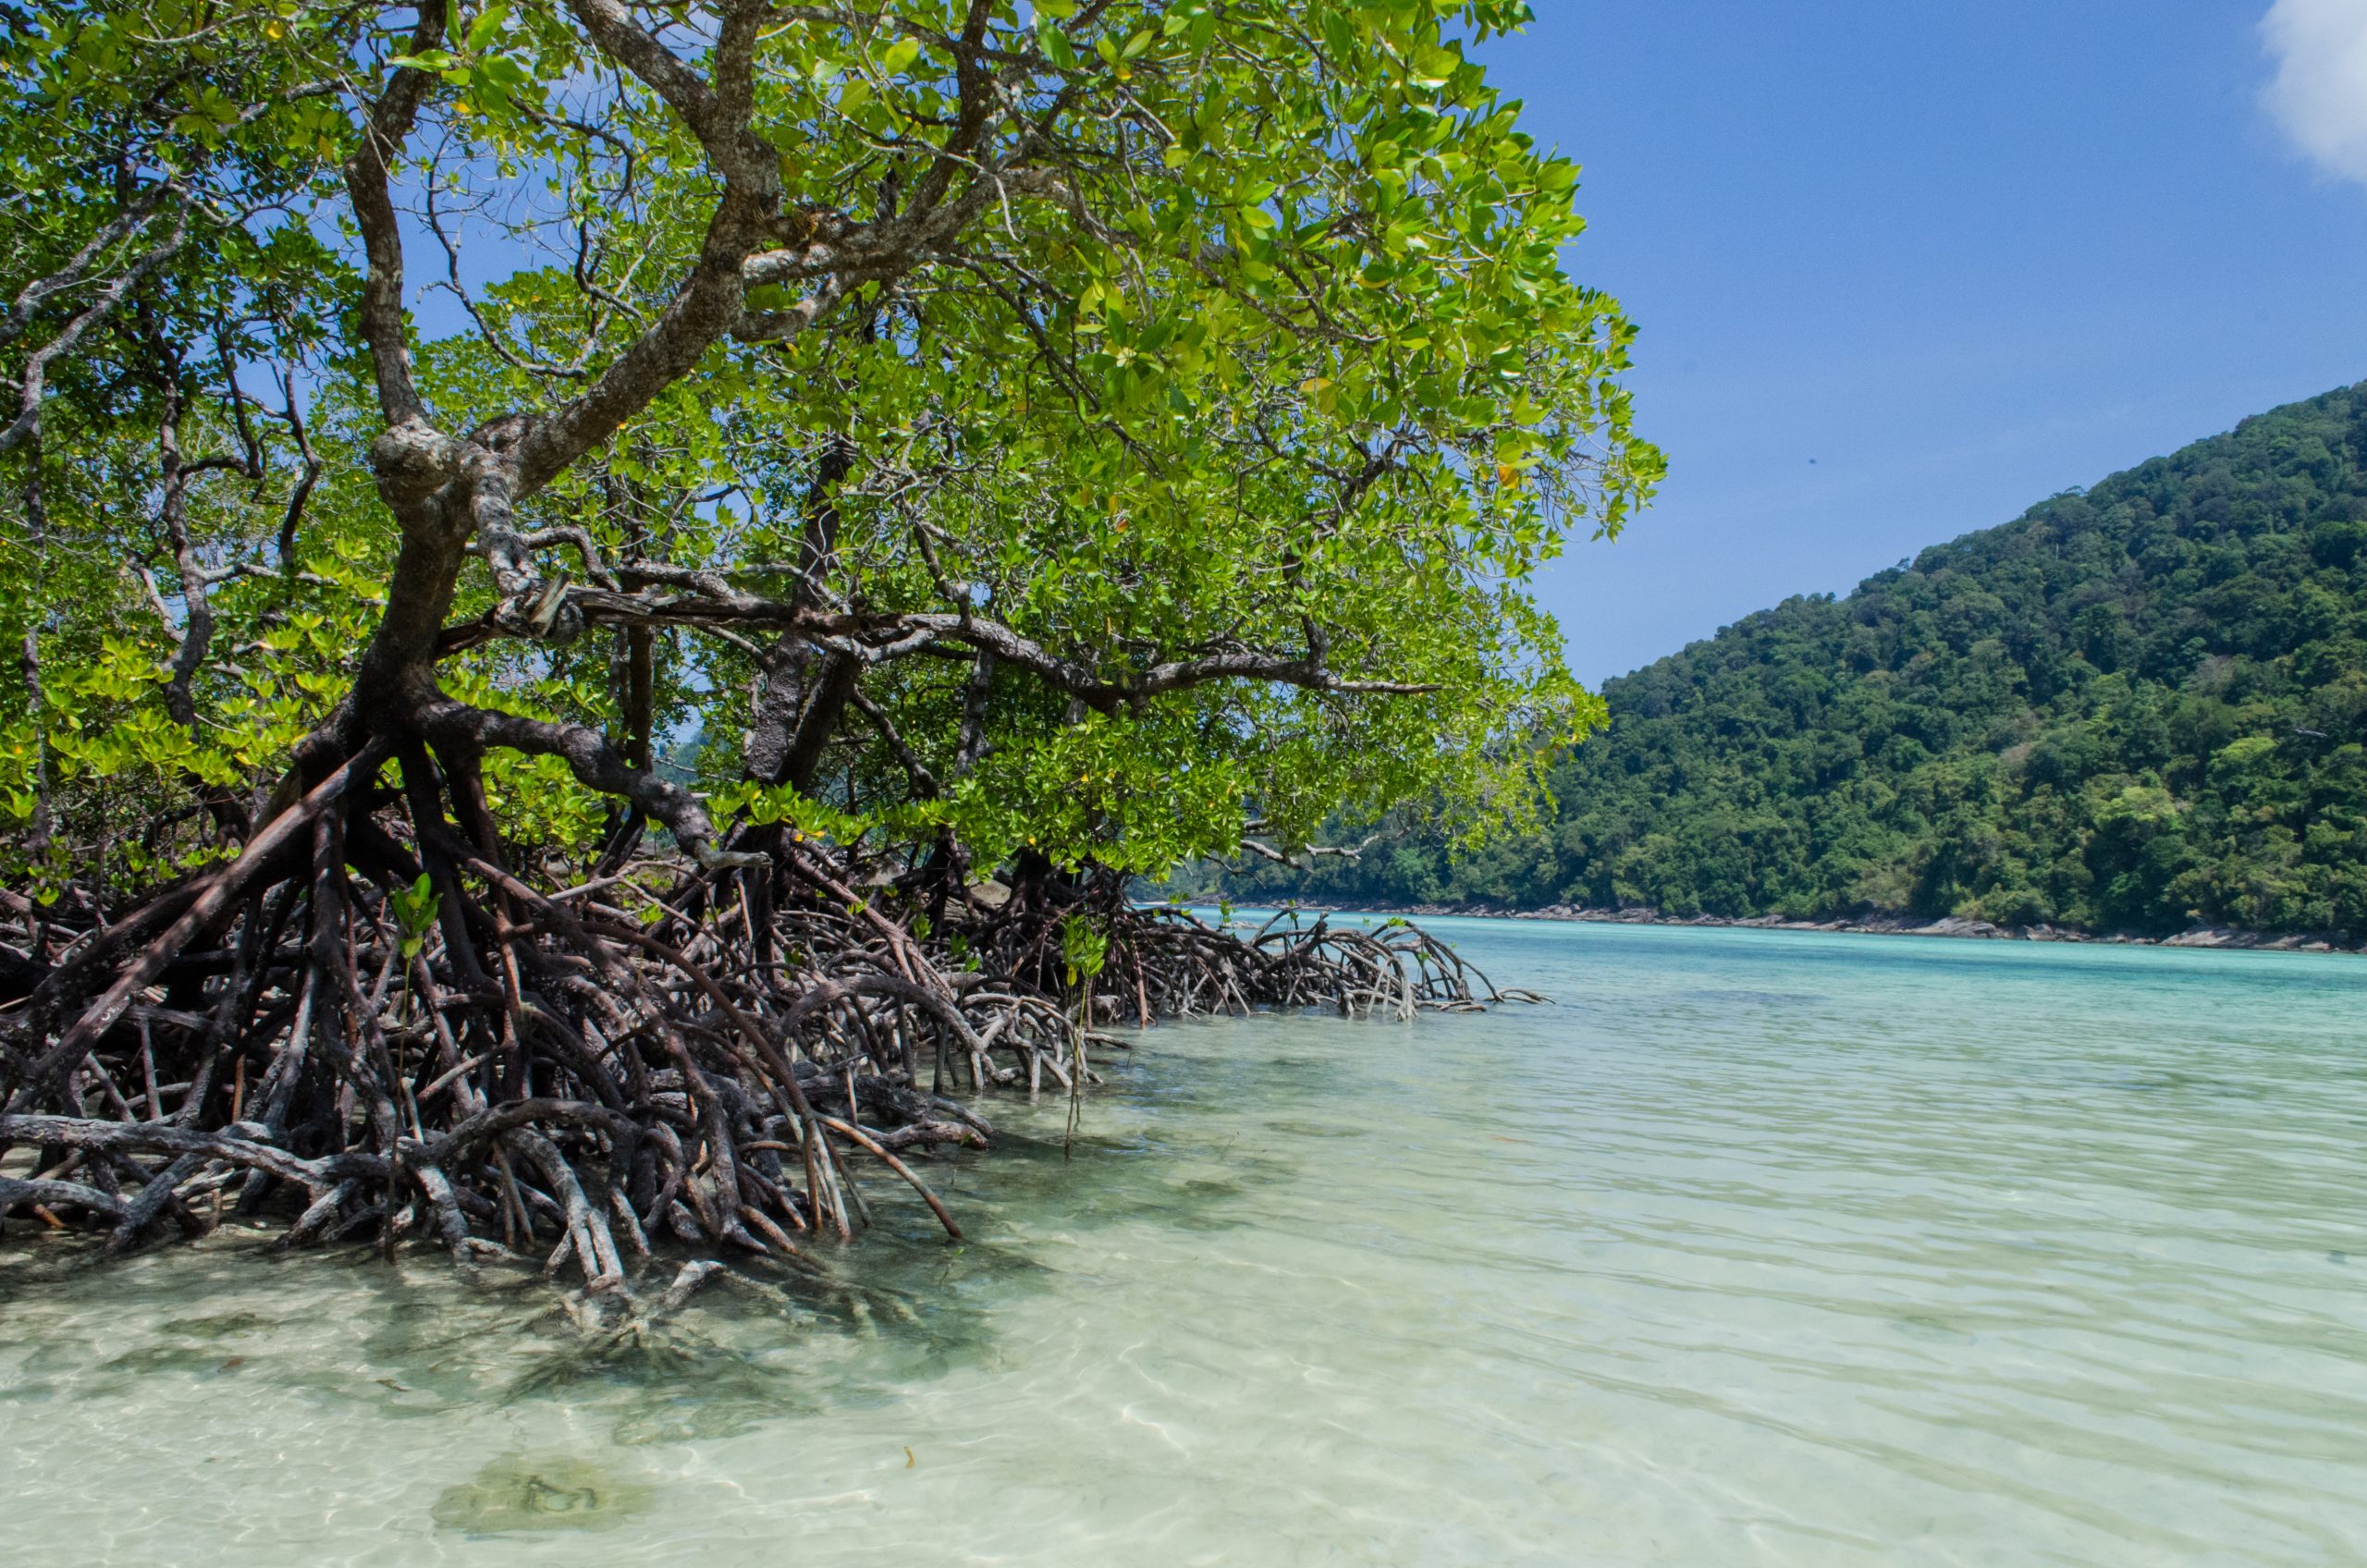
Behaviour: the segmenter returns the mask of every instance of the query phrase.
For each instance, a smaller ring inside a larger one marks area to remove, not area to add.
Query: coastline
[[[1310,912],[1386,914],[1417,918],[1457,917],[1863,935],[2266,951],[2361,954],[2367,947],[2330,933],[2274,934],[2201,925],[2166,937],[2121,933],[2097,934],[2048,925],[2007,927],[1956,915],[1929,921],[1911,916],[1874,916],[1860,920],[1801,921],[1775,917],[1670,916],[1653,909],[1604,909],[1564,904],[1533,911],[1480,905],[1421,904],[1336,904],[1297,900],[1289,906]]]

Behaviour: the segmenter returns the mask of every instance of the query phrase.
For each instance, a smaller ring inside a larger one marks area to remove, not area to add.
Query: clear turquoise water
[[[91,1273],[15,1228],[0,1268],[0,1561],[246,1564],[575,1562],[1135,1564],[2351,1563],[2367,1557],[2367,960],[1759,933],[1440,922],[1470,955],[1557,1005],[1403,1026],[1280,1018],[1148,1034],[1062,1160],[1060,1107],[995,1106],[1003,1147],[934,1169],[976,1239],[957,1253],[887,1186],[872,1189],[888,1230],[777,1299],[710,1292],[660,1353],[586,1364],[533,1292],[487,1295],[449,1285],[440,1265],[266,1257],[227,1240]]]

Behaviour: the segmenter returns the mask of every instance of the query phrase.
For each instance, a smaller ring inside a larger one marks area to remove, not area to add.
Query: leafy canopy
[[[421,395],[440,429],[563,409],[661,327],[717,235],[717,162],[667,72],[746,70],[747,133],[778,171],[782,245],[748,263],[734,327],[518,508],[533,575],[569,613],[530,635],[499,612],[516,594],[480,561],[460,577],[436,680],[470,704],[644,734],[721,807],[835,837],[923,844],[948,833],[987,865],[1023,850],[1150,872],[1259,834],[1302,844],[1328,819],[1434,799],[1466,824],[1534,810],[1537,735],[1580,735],[1602,712],[1561,667],[1558,632],[1526,591],[1573,525],[1615,533],[1660,474],[1618,384],[1632,336],[1615,303],[1566,276],[1576,168],[1535,146],[1462,43],[1521,26],[1524,5],[1440,0],[941,0],[766,6],[742,67],[725,57],[749,6],[521,3],[370,13],[294,0],[132,0],[105,7],[32,6],[0,55],[0,269],[23,326],[0,353],[37,425],[11,449],[0,623],[35,655],[41,695],[0,730],[0,807],[26,854],[56,869],[104,841],[136,880],[204,850],[198,802],[264,783],[344,695],[398,571],[400,543],[369,470],[383,420],[366,351],[361,247],[347,183],[374,107],[406,80],[428,79],[416,129],[386,153],[411,262],[403,300]],[[872,629],[852,705],[803,788],[753,778],[739,742],[753,692],[829,644],[737,603],[819,605]],[[586,852],[614,826],[614,807],[551,756],[489,757],[492,801],[517,839]],[[633,693],[633,637],[651,644],[646,717]],[[979,656],[988,623],[1031,655]]]

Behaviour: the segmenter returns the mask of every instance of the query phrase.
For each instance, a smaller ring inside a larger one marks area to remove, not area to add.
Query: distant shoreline
[[[2165,938],[2121,933],[2100,935],[2054,926],[2007,927],[1957,916],[1928,921],[1909,916],[1878,916],[1858,921],[1793,921],[1773,917],[1667,916],[1654,910],[1609,910],[1561,904],[1539,910],[1438,904],[1331,904],[1298,900],[1291,907],[1317,913],[1384,914],[1420,918],[1454,917],[1889,936],[2244,950],[2359,954],[2367,948],[2328,933],[2270,934],[2202,925]]]

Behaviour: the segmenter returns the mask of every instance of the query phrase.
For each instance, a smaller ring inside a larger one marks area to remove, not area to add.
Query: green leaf
[[[1039,8],[1036,28],[1039,45],[1049,62],[1062,71],[1074,71],[1080,61],[1069,39],[1053,22],[1049,14]]]
[[[508,0],[497,0],[487,7],[469,28],[466,37],[466,48],[472,53],[484,53],[498,36],[509,13]]]
[[[530,78],[526,67],[512,55],[491,55],[481,61],[478,67],[480,79],[483,82],[503,92],[512,92],[528,84]]]
[[[1321,25],[1325,43],[1335,69],[1343,68],[1352,61],[1356,52],[1356,39],[1353,29],[1347,18],[1338,9],[1326,10]]]

